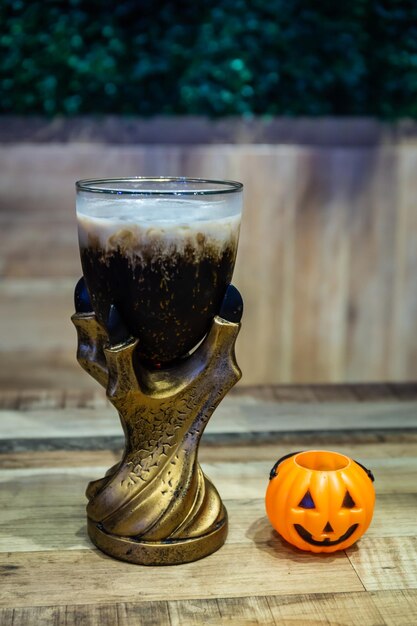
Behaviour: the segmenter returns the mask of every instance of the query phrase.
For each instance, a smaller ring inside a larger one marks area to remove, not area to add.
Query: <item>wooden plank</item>
[[[168,602],[170,620],[171,626],[181,626],[186,623],[189,626],[194,626],[200,624],[222,624],[222,618],[217,599],[194,599],[192,600],[172,601]],[[239,598],[239,602],[245,599]]]
[[[290,451],[313,449],[331,449],[336,450],[341,447],[346,448],[346,454],[352,454],[353,447],[360,444],[366,445],[378,443],[395,444],[417,442],[417,432],[403,429],[398,431],[376,429],[378,430],[356,431],[347,430],[337,431],[304,431],[296,433],[288,431],[236,433],[223,433],[205,434],[203,443],[204,447],[228,446],[233,444],[238,447],[245,447],[249,445],[260,446],[265,444],[274,445]],[[15,439],[0,440],[0,454],[8,455],[29,452],[46,452],[68,450],[77,451],[113,451],[119,455],[124,445],[124,436],[74,437],[57,438]]]
[[[26,411],[24,410],[38,409],[89,408],[99,408],[110,406],[110,404],[102,390],[97,388],[87,391],[76,389],[47,389],[43,388],[33,389],[29,388],[27,389],[6,389],[0,391],[0,410],[8,409]]]
[[[68,213],[72,220],[62,219],[60,215],[56,217],[51,211],[47,214],[41,212],[43,208],[38,201],[31,205],[32,212],[23,216],[21,209],[13,215],[13,219],[0,218],[0,223],[3,234],[0,238],[2,246],[0,255],[1,265],[0,275],[23,279],[29,276],[41,278],[47,276],[56,278],[81,275],[81,269],[76,232],[76,227],[73,208]]]
[[[359,622],[364,625],[380,625],[385,623],[378,609],[375,605],[372,596],[364,591],[359,593],[343,593],[331,594],[323,593],[312,595],[297,596],[284,598],[271,596],[267,598],[275,623],[284,626],[289,626],[307,624],[312,624],[316,625],[325,624],[349,626],[357,626]]]
[[[364,626],[373,626],[383,624],[387,626],[409,626],[415,622],[415,605],[417,598],[417,590],[403,590],[399,591],[340,593],[335,594],[321,593],[310,595],[302,595],[235,598],[200,599],[163,602],[154,602],[81,605],[19,607],[14,609],[4,608],[0,609],[0,623],[4,626],[36,626],[43,624],[50,626],[72,625],[95,626],[139,624],[143,626],[196,626],[201,625],[254,626],[259,624],[268,625],[292,626],[296,624],[341,624],[348,626],[356,626],[358,614]]]
[[[372,592],[370,594],[378,610],[387,626],[409,626],[415,623],[416,619],[417,589],[409,590],[405,589],[396,591]]]
[[[77,477],[72,488],[65,491],[63,496],[58,497],[57,493],[63,484],[44,480],[37,490],[30,484],[33,494],[32,498],[29,489],[25,490],[19,481],[13,481],[11,485],[3,484],[0,503],[3,508],[2,519],[0,525],[0,552],[19,552],[42,551],[58,549],[68,550],[91,549],[91,544],[86,533],[86,521],[84,491],[88,480]],[[263,497],[237,500],[224,499],[230,517],[228,543],[248,543],[277,545],[278,540],[266,516]],[[365,537],[407,537],[415,532],[415,521],[417,513],[417,494],[388,494],[378,496],[374,517]],[[19,491],[19,496],[14,498],[12,492],[13,484]],[[43,492],[50,489],[50,494],[47,498]]]
[[[122,626],[132,626],[132,624],[140,624],[140,626],[170,626],[171,622],[170,615],[167,602],[161,601],[157,602],[144,602],[137,604],[132,602],[118,603],[115,608],[117,609],[117,618],[113,625]],[[97,621],[97,626],[101,626],[101,622]]]
[[[93,391],[97,388],[97,383],[88,376],[84,376],[74,358],[74,350],[62,349],[53,350],[33,349],[29,347],[29,351],[22,350],[17,352],[5,351],[1,353],[0,364],[0,387],[24,389],[34,389],[39,388],[46,389],[63,388]]]
[[[253,545],[227,544],[220,550],[203,561],[187,564],[180,567],[141,567],[109,559],[97,551],[81,550],[10,553],[0,554],[1,566],[9,575],[4,577],[0,589],[0,607],[27,606],[100,603],[107,602],[170,600],[228,596],[245,597],[249,588],[253,596],[273,594],[293,594],[302,589],[307,593],[315,593],[326,589],[330,592],[362,590],[362,584],[343,553],[336,554],[329,559],[297,552],[281,542],[279,546],[262,545],[260,549]],[[281,583],[277,589],[277,579]]]
[[[251,362],[251,370],[256,373],[256,382],[270,382],[279,380],[284,383],[292,380],[292,344],[293,330],[292,325],[294,301],[292,284],[294,275],[295,195],[297,168],[297,156],[295,151],[286,149],[271,150],[258,148],[255,152],[247,152],[236,170],[236,176],[252,181],[245,189],[245,206],[235,275],[234,279],[244,298],[245,304],[245,319],[236,348],[238,360],[242,363],[246,383],[252,382],[253,377],[244,365]],[[271,232],[275,233],[273,243],[271,239]],[[253,177],[254,170],[258,174]]]
[[[0,469],[92,467],[95,469],[113,464],[120,458],[122,449],[117,450],[111,449],[68,450],[64,449],[47,451],[28,451],[4,453],[0,454]],[[257,445],[208,445],[203,441],[199,450],[199,459],[206,464],[228,463],[263,462],[270,469],[276,460],[287,454],[291,449],[296,450],[300,440],[296,437],[290,441],[290,448],[288,441]],[[378,459],[390,464],[392,459],[413,459],[417,454],[417,435],[406,434],[397,441],[378,441],[341,443],[336,437],[333,441],[332,449],[342,454],[349,456],[374,469],[374,462]],[[376,485],[379,486],[380,475],[378,470],[377,481]],[[410,474],[414,468],[410,466]]]
[[[102,476],[109,466],[107,462],[105,466],[100,467],[38,468],[33,468],[5,470],[0,473],[1,495],[3,506],[9,504],[11,497],[19,498],[19,489],[25,503],[25,498],[37,498],[38,503],[60,505],[64,504],[73,497],[79,502],[83,502],[82,496],[88,481]],[[219,462],[202,462],[203,469],[214,482],[224,500],[258,499],[263,497],[268,481],[269,472],[273,464],[272,459],[263,461]],[[362,460],[375,471],[377,492],[378,496],[395,493],[400,494],[415,493],[415,477],[417,470],[417,457],[405,457],[401,459],[374,459],[371,464],[365,456]],[[31,497],[31,489],[34,493]],[[42,536],[42,528],[39,535]]]
[[[83,380],[84,376],[75,359],[76,343],[76,333],[69,319],[73,309],[73,294],[74,283],[73,279],[64,279],[48,280],[31,278],[31,280],[2,280],[0,284],[1,316],[3,327],[0,366],[0,386],[20,388],[47,388],[60,386],[87,388],[94,389],[91,379]],[[50,254],[47,245],[44,249]]]
[[[97,605],[53,606],[19,607],[14,609],[12,626],[36,626],[40,624],[50,626],[60,626],[64,624],[68,626],[114,626],[117,622],[117,606],[108,604]]]
[[[354,546],[347,550],[348,557],[364,586],[369,591],[391,589],[412,589],[417,587],[417,537],[375,537],[365,536],[361,541],[360,549]]]
[[[103,626],[127,626],[133,623],[143,626],[161,626],[165,624],[170,625],[170,619],[166,602],[155,602],[149,603],[145,602],[140,604],[127,603],[111,604],[107,603],[103,604],[18,607],[14,609],[0,609],[0,625],[5,626],[53,626]]]
[[[392,329],[394,316],[393,305],[394,273],[392,260],[395,256],[397,217],[395,209],[398,198],[398,181],[397,177],[398,151],[389,147],[382,147],[381,149],[363,152],[354,184],[355,196],[350,196],[349,227],[347,234],[351,251],[349,267],[349,300],[345,371],[345,380],[358,381],[367,372],[372,370],[378,380],[391,380],[396,377],[391,356],[390,334]]]
[[[215,464],[221,462],[265,462],[266,466],[270,469],[276,460],[293,450],[298,450],[297,446],[300,442],[296,434],[289,444],[293,446],[289,448],[287,441],[258,445],[242,445],[208,446],[203,443],[200,449],[200,458],[203,462]],[[377,441],[364,442],[352,441],[342,444],[335,436],[333,450],[351,457],[374,469],[374,463],[379,460],[391,463],[391,459],[395,461],[399,458],[404,458],[412,461],[417,454],[417,438],[413,435],[411,442],[409,433],[400,441],[391,442]],[[378,486],[380,478],[378,469],[377,482]],[[410,474],[414,467],[410,466]]]
[[[408,537],[416,531],[417,503],[417,494],[396,494],[378,495],[374,516],[371,524],[366,533],[366,537]],[[268,543],[275,544],[278,540],[265,514],[264,498],[248,500],[226,500],[230,521],[230,529],[228,541],[235,543],[245,543],[249,539],[257,544]],[[358,542],[358,549],[361,549],[362,542]]]
[[[287,446],[259,446],[252,454],[250,448],[244,446],[235,448],[226,446],[219,448],[202,446],[200,453],[200,460],[208,473],[215,474],[220,482],[225,483],[225,487],[233,494],[233,486],[237,486],[239,482],[246,483],[252,480],[252,486],[242,484],[238,493],[243,497],[260,497],[255,489],[255,485],[263,485],[268,478],[270,469],[276,460],[289,451]],[[2,482],[19,479],[24,480],[31,476],[52,476],[59,473],[95,477],[106,467],[114,463],[120,456],[120,452],[98,451],[76,451],[70,452],[52,452],[45,455],[45,463],[41,462],[44,452],[32,453],[17,453],[0,455],[0,464],[4,469],[0,476]],[[372,445],[334,446],[336,451],[350,455],[373,470],[376,477],[376,486],[378,493],[411,493],[415,491],[413,479],[416,468],[417,445],[405,444],[383,444],[373,453]],[[228,488],[228,481],[232,480],[231,472],[237,473],[231,489]],[[241,489],[248,488],[249,492],[244,496]],[[403,455],[399,458],[395,458],[396,451]]]
[[[246,598],[220,598],[217,600],[221,617],[223,622],[233,621],[236,625],[240,624],[244,625],[249,624],[254,625],[271,625],[275,623],[268,603],[267,598],[261,597],[256,598],[252,597]]]
[[[313,556],[293,549],[278,538],[268,523],[263,510],[263,495],[271,462],[289,450],[285,444],[258,446],[204,446],[201,452],[205,470],[213,478],[223,497],[229,493],[230,534],[226,546],[217,554],[191,566],[199,566],[199,570],[187,572],[180,593],[176,594],[180,568],[161,568],[172,572],[173,579],[158,577],[162,570],[146,573],[164,596],[149,596],[154,590],[145,589],[145,596],[138,596],[137,574],[122,585],[120,601],[118,581],[109,591],[109,581],[122,580],[136,567],[113,561],[92,550],[85,534],[84,488],[88,479],[99,476],[117,456],[111,451],[54,451],[47,454],[25,452],[0,456],[4,468],[0,473],[0,506],[3,524],[0,534],[5,552],[0,555],[3,567],[0,593],[4,592],[3,605],[20,607],[0,615],[14,624],[47,623],[116,623],[113,608],[115,602],[129,601],[128,609],[117,607],[117,618],[141,620],[141,603],[145,601],[144,615],[152,623],[163,623],[166,618],[179,620],[188,615],[190,623],[260,623],[293,623],[336,620],[348,624],[351,615],[360,614],[363,623],[412,624],[415,596],[391,595],[407,586],[416,586],[415,530],[416,506],[415,482],[417,442],[403,440],[395,442],[346,444],[338,449],[371,466],[376,475],[377,500],[374,520],[365,537],[346,552],[358,575],[356,591],[346,592],[343,584],[346,576],[339,566],[345,554]],[[367,589],[392,589],[382,603],[380,594],[362,592],[364,584]],[[318,576],[317,587],[312,593],[306,586],[306,581]],[[330,588],[326,576],[337,579],[340,589]],[[246,586],[235,583],[241,568]],[[206,564],[221,557],[221,561],[207,569]],[[29,597],[17,594],[27,588]],[[74,581],[74,570],[83,583]],[[221,570],[224,586],[217,580]],[[165,596],[168,588],[176,597]],[[26,396],[27,403],[37,401]],[[35,567],[40,577],[32,575]],[[93,595],[98,588],[101,596]]]
[[[226,499],[258,498],[260,493],[264,493],[270,470],[272,466],[270,462],[255,462],[251,463],[247,461],[240,463],[202,463],[204,470],[214,482],[221,492],[222,497]],[[406,457],[399,459],[374,459],[371,465],[365,456],[365,465],[370,466],[375,473],[378,494],[391,493],[413,493],[415,489],[415,476],[417,472],[417,457]]]
[[[381,480],[381,470],[386,480],[394,472],[396,466],[402,476],[409,462],[409,473],[414,472],[414,460],[417,453],[417,439],[415,435],[406,434],[393,441],[376,441],[372,439],[368,442],[356,441],[349,443],[342,443],[335,437],[332,449],[355,459],[364,464],[370,466],[374,471],[376,462],[378,467],[377,476],[377,482]],[[48,452],[13,452],[0,455],[0,466],[4,468],[59,467],[96,466],[100,467],[108,463],[110,459],[118,458],[122,448],[114,452],[112,448],[104,450],[59,450]],[[302,439],[295,436],[290,440],[256,446],[248,445],[206,445],[203,440],[200,450],[200,460],[207,464],[230,463],[261,462],[265,463],[264,467],[268,467],[268,471],[277,460],[292,449],[297,450]],[[389,464],[388,473],[384,471],[384,462]],[[287,447],[290,441],[291,448]],[[319,444],[321,439],[317,437]],[[378,442],[378,446],[373,445]]]
[[[228,395],[229,397],[242,396],[269,403],[285,403],[308,404],[320,402],[321,404],[330,402],[337,403],[356,402],[361,401],[374,402],[391,401],[396,402],[417,400],[417,383],[395,383],[391,384],[352,384],[346,385],[340,384],[316,385],[279,385],[235,386]],[[34,388],[18,389],[14,388],[0,389],[0,409],[27,410],[33,409],[72,408],[102,408],[110,405],[102,390],[95,387],[91,390],[69,389],[64,388],[58,389]]]
[[[411,382],[398,385],[394,384],[390,384],[389,386],[392,391],[397,397],[397,399],[402,399],[404,400],[409,399],[413,399],[413,395],[415,392],[417,386],[415,382]]]
[[[266,597],[247,597],[245,598],[220,598],[213,600],[188,600],[168,603],[171,622],[172,626],[195,626],[204,624],[211,625],[219,625],[226,624],[232,626],[255,626],[260,625],[271,626],[275,626],[276,623],[272,616]]]
[[[410,436],[406,435],[401,442],[388,443],[380,442],[375,446],[375,440],[368,443],[355,442],[344,444],[337,443],[332,448],[336,451],[351,457],[371,468],[376,476],[376,485],[381,492],[410,493],[414,491],[413,482],[406,479],[407,473],[412,477],[415,470],[417,451],[417,440],[407,441]],[[252,465],[251,471],[264,477],[269,475],[269,471],[276,460],[291,450],[299,449],[300,440],[293,438],[289,449],[287,442],[254,446],[244,445],[209,446],[202,444],[200,451],[200,459],[206,466],[233,465],[244,467],[249,461]],[[21,475],[30,474],[30,468],[57,467],[92,467],[92,472],[96,471],[120,457],[120,451],[98,450],[75,450],[71,451],[61,450],[49,452],[23,452],[0,454],[0,466],[6,469],[23,469],[28,468],[28,472],[21,472]],[[400,481],[405,481],[402,489]]]
[[[21,551],[90,548],[85,532],[85,505],[84,492],[88,481],[103,476],[107,468],[115,463],[120,455],[106,451],[64,452],[0,455],[0,464],[4,469],[0,470],[0,507],[3,511],[0,527],[0,551]],[[249,539],[257,543],[270,541],[272,530],[265,516],[263,498],[268,482],[269,471],[277,456],[288,451],[270,446],[257,446],[252,455],[249,447],[201,448],[202,467],[214,481],[221,495],[225,499],[231,520],[229,543],[245,543]],[[376,477],[377,500],[374,521],[366,535],[371,537],[406,536],[414,533],[417,510],[414,475],[417,470],[417,444],[381,444],[377,446],[358,446],[356,450],[338,450],[352,454],[374,470]]]
[[[367,401],[371,401],[381,399],[387,400],[386,394],[388,385],[381,383],[368,384],[364,383],[364,384],[355,386],[355,393],[357,398],[360,402]],[[387,392],[390,393],[390,390]]]
[[[134,174],[139,168],[143,174],[166,170],[173,174],[213,175],[241,178],[246,185],[246,206],[235,278],[246,300],[246,313],[237,352],[244,374],[243,384],[303,381],[355,380],[405,380],[415,378],[417,370],[416,342],[413,322],[417,306],[415,268],[417,227],[413,207],[416,146],[380,146],[373,148],[331,148],[268,145],[148,146],[107,146],[104,159],[102,146],[75,143],[64,145],[25,145],[0,147],[0,275],[19,286],[33,277],[57,286],[55,299],[49,299],[51,328],[44,334],[35,331],[45,324],[36,292],[21,296],[20,309],[4,298],[4,322],[13,327],[19,322],[26,351],[16,357],[13,347],[5,354],[13,368],[0,367],[0,385],[59,387],[60,383],[93,389],[93,383],[76,368],[72,347],[64,345],[70,332],[67,322],[70,312],[72,287],[80,273],[74,211],[74,180],[90,175]],[[59,292],[59,284],[63,277],[70,285],[67,295]],[[15,181],[24,170],[27,183],[23,187]],[[16,324],[7,312],[12,305]],[[50,342],[60,346],[58,353],[49,346]],[[7,335],[19,343],[20,334]]]
[[[416,295],[417,283],[416,269],[417,259],[417,213],[415,209],[415,197],[417,189],[415,170],[417,163],[417,153],[409,148],[404,148],[399,155],[399,190],[397,207],[398,221],[396,236],[396,243],[394,268],[395,274],[395,288],[393,296],[394,316],[391,337],[391,352],[392,370],[397,372],[399,376],[406,377],[411,368],[414,368],[417,362],[417,348],[409,338],[415,327],[415,321],[417,313],[417,299]]]
[[[49,451],[36,452],[32,451],[0,454],[0,470],[32,468],[57,468],[64,467],[68,468],[75,467],[101,467],[113,465],[121,457],[121,451],[105,450],[53,450]]]
[[[212,435],[231,433],[238,435],[248,435],[252,433],[309,432],[365,431],[380,430],[417,429],[417,401],[342,403],[308,404],[263,402],[244,395],[226,397],[215,412],[207,428],[207,434]],[[109,404],[104,402],[105,396],[103,392],[103,405],[101,409],[91,408],[59,408],[39,405],[32,409],[8,409],[0,411],[0,437],[4,440],[19,439],[35,439],[77,437],[121,437],[122,431],[116,412]]]
[[[348,155],[306,148],[298,151],[297,185],[294,191],[297,205],[295,245],[294,300],[293,346],[291,380],[301,381],[324,380],[335,382],[343,380],[346,325],[348,256],[347,221],[349,211],[342,190],[335,189],[335,179],[344,186],[352,164],[357,166],[358,160]],[[344,161],[344,168],[335,178],[335,168],[340,168],[340,155]]]
[[[366,537],[404,537],[411,536],[416,533],[417,505],[417,493],[391,494],[380,494],[377,487],[377,497],[374,516],[371,525],[366,533]]]
[[[69,451],[47,453],[44,468],[41,453],[8,456],[8,469],[0,473],[4,549],[8,551],[0,555],[2,566],[2,606],[19,606],[12,614],[8,611],[0,615],[6,623],[42,623],[96,624],[116,623],[113,608],[117,602],[128,602],[129,606],[117,607],[117,617],[129,624],[129,616],[141,620],[141,603],[146,602],[143,614],[150,623],[174,622],[191,623],[306,623],[307,619],[350,624],[350,616],[360,617],[363,624],[412,624],[415,595],[386,598],[380,608],[381,595],[362,592],[363,584],[368,590],[416,587],[417,576],[414,521],[416,510],[415,475],[416,443],[403,442],[353,445],[350,452],[376,469],[377,500],[374,520],[366,535],[346,553],[358,576],[356,590],[344,587],[353,583],[349,572],[346,580],[344,553],[327,556],[298,552],[279,539],[266,520],[261,496],[267,483],[267,470],[274,452],[285,452],[285,446],[232,446],[202,448],[206,470],[212,478],[217,468],[216,484],[223,496],[232,487],[231,499],[226,502],[230,517],[230,533],[226,546],[216,554],[201,562],[180,568],[146,568],[146,575],[161,595],[154,597],[155,588],[148,588],[138,597],[137,567],[114,561],[92,550],[85,535],[84,488],[89,476],[104,469],[90,464],[87,451],[75,452],[69,464]],[[115,454],[96,450],[95,460],[110,465]],[[247,484],[259,495],[245,500]],[[339,589],[328,587],[331,577],[339,582]],[[313,578],[318,586],[312,591],[308,590]],[[405,486],[411,493],[394,493]],[[237,478],[233,484],[233,467]],[[349,452],[349,444],[341,451]],[[390,611],[395,616],[389,621]]]
[[[3,626],[13,626],[14,609],[12,608],[0,608],[0,624]]]

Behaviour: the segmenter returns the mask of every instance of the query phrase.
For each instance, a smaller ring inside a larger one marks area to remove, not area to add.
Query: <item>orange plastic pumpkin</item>
[[[266,494],[266,511],[271,524],[280,535],[290,543],[301,549],[316,552],[332,552],[346,548],[358,540],[367,529],[372,519],[375,497],[373,482],[374,478],[371,472],[347,456],[334,452],[317,450],[294,453],[279,460],[271,470],[270,479]]]

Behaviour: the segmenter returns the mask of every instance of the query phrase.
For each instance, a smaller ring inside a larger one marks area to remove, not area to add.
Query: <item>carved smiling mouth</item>
[[[341,537],[336,540],[331,540],[328,538],[323,539],[325,540],[320,541],[313,539],[312,534],[308,532],[305,528],[298,524],[294,524],[294,527],[298,534],[303,540],[312,545],[319,546],[331,546],[336,545],[350,538],[356,530],[358,526],[357,522],[351,526]]]

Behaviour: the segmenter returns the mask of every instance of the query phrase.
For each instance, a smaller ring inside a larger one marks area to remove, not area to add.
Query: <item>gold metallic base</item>
[[[234,347],[240,324],[216,316],[206,338],[194,352],[173,366],[161,369],[151,369],[136,361],[134,354],[139,340],[132,338],[112,346],[92,313],[77,313],[72,318],[78,332],[78,358],[80,363],[97,381],[106,386],[107,397],[117,410],[126,436],[125,447],[121,460],[106,472],[105,476],[90,483],[87,489],[88,533],[93,543],[104,552],[118,559],[144,565],[173,565],[198,560],[214,552],[224,544],[227,534],[227,515],[217,489],[204,474],[198,462],[198,449],[201,436],[213,412],[228,390],[239,380],[241,373],[235,360]]]
[[[155,542],[139,541],[129,537],[121,537],[107,533],[100,525],[88,519],[88,533],[91,540],[100,550],[117,559],[141,565],[175,565],[195,561],[205,557],[217,551],[225,542],[228,530],[227,516],[225,516],[214,531],[204,535],[187,539],[169,540],[162,542]]]

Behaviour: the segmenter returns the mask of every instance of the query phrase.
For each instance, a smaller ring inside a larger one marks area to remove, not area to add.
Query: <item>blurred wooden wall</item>
[[[0,324],[0,387],[96,387],[75,363],[75,333],[69,321],[72,309],[72,288],[80,274],[74,206],[74,181],[78,178],[139,175],[183,175],[242,180],[245,185],[245,206],[235,280],[245,300],[245,312],[237,353],[244,375],[242,384],[296,382],[397,381],[417,378],[417,144],[406,142],[365,146],[275,145],[241,143],[234,145],[101,145],[97,143],[8,143],[0,144]]]

